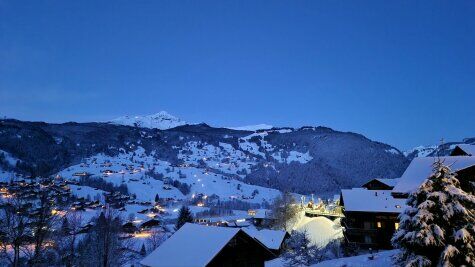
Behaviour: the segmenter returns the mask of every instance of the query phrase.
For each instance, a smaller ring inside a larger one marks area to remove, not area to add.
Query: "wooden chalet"
[[[268,227],[274,223],[275,219],[271,213],[271,211],[266,209],[251,209],[253,210],[248,210],[248,214],[251,218],[251,222],[257,227]]]
[[[387,179],[377,178],[372,180],[371,180],[363,185],[362,184],[362,188],[365,188],[369,190],[392,190],[398,181],[400,179]]]
[[[472,185],[475,181],[475,157],[471,156],[468,148],[462,145],[455,148],[452,154],[458,156],[436,157],[422,157],[414,158],[403,174],[400,179],[374,179],[363,185],[364,188],[345,189],[341,191],[340,199],[340,203],[343,207],[345,217],[342,221],[346,242],[360,247],[389,249],[391,246],[390,240],[393,234],[399,227],[399,221],[398,216],[406,207],[405,203],[408,196],[418,188],[433,172],[433,165],[437,160],[441,160],[444,164],[449,166],[456,174],[462,188],[468,191],[473,190]],[[463,148],[465,155],[460,155]]]
[[[398,215],[406,208],[405,199],[396,199],[391,194],[391,190],[369,190],[365,188],[352,188],[354,189],[342,190],[340,202],[343,207],[343,212],[345,217],[342,220],[342,226],[344,226],[344,234],[346,242],[352,245],[365,248],[370,248],[387,249],[391,248],[391,238],[395,231],[399,226]]]
[[[267,247],[241,229],[235,228],[208,226],[187,223],[182,227],[159,247],[151,253],[140,262],[143,266],[154,267],[177,266],[207,266],[212,267],[217,266],[221,267],[232,266],[264,266],[265,261],[273,259],[276,257]]]
[[[160,227],[161,225],[160,221],[155,219],[150,219],[152,220],[149,220],[141,224],[140,228],[143,229],[149,229],[157,227]]]

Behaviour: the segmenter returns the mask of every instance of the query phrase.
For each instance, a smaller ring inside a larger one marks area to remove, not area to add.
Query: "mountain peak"
[[[172,115],[165,111],[161,111],[157,113],[150,115],[141,115],[131,116],[127,115],[125,116],[119,117],[108,122],[114,124],[130,126],[163,130],[172,128],[186,124],[186,122]]]

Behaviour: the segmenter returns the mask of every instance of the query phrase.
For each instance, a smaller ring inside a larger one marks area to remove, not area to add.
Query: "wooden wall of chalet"
[[[475,166],[474,166],[461,170],[457,171],[457,176],[456,176],[460,183],[461,187],[464,191],[471,192],[473,193],[475,190],[474,186],[475,180]]]
[[[240,266],[253,267],[262,267],[265,265],[265,261],[276,258],[274,254],[245,233],[240,231],[218,254],[207,266],[210,267],[236,267]]]
[[[345,212],[345,217],[342,222],[345,228],[344,232],[345,238],[350,244],[356,245],[364,248],[383,249],[390,249],[392,246],[390,241],[396,229],[396,223],[399,222],[398,218],[399,213],[386,213],[364,212]]]

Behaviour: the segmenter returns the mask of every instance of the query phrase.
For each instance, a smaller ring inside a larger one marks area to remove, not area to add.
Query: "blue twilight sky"
[[[0,1],[0,115],[26,120],[41,120],[50,122],[107,120],[121,115],[150,114],[165,110],[189,122],[204,122],[218,126],[234,126],[264,123],[281,126],[324,125],[338,130],[362,133],[370,138],[405,149],[421,144],[437,144],[441,137],[451,141],[475,136],[475,1],[220,1]]]

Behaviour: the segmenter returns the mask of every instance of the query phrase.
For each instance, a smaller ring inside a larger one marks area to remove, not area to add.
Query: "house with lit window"
[[[387,249],[391,248],[391,238],[395,231],[399,226],[398,215],[406,208],[405,199],[400,199],[394,198],[391,194],[391,190],[371,190],[364,188],[355,188],[351,189],[345,189],[341,190],[340,204],[344,207],[343,212],[345,217],[342,220],[342,225],[344,229],[345,240],[351,245],[364,248],[372,248]]]
[[[440,157],[415,157],[400,178],[396,179],[374,179],[363,185],[363,188],[343,189],[340,196],[340,204],[343,208],[343,212],[345,216],[342,221],[346,241],[350,244],[356,245],[360,247],[375,248],[391,248],[390,239],[399,226],[399,221],[398,216],[406,207],[405,203],[409,195],[419,188],[422,183],[433,173],[433,167],[435,162],[439,160],[452,169],[456,174],[462,188],[468,192],[475,182],[475,157],[470,154],[475,152],[471,150],[474,146],[468,145],[458,145],[452,152],[452,156]]]

